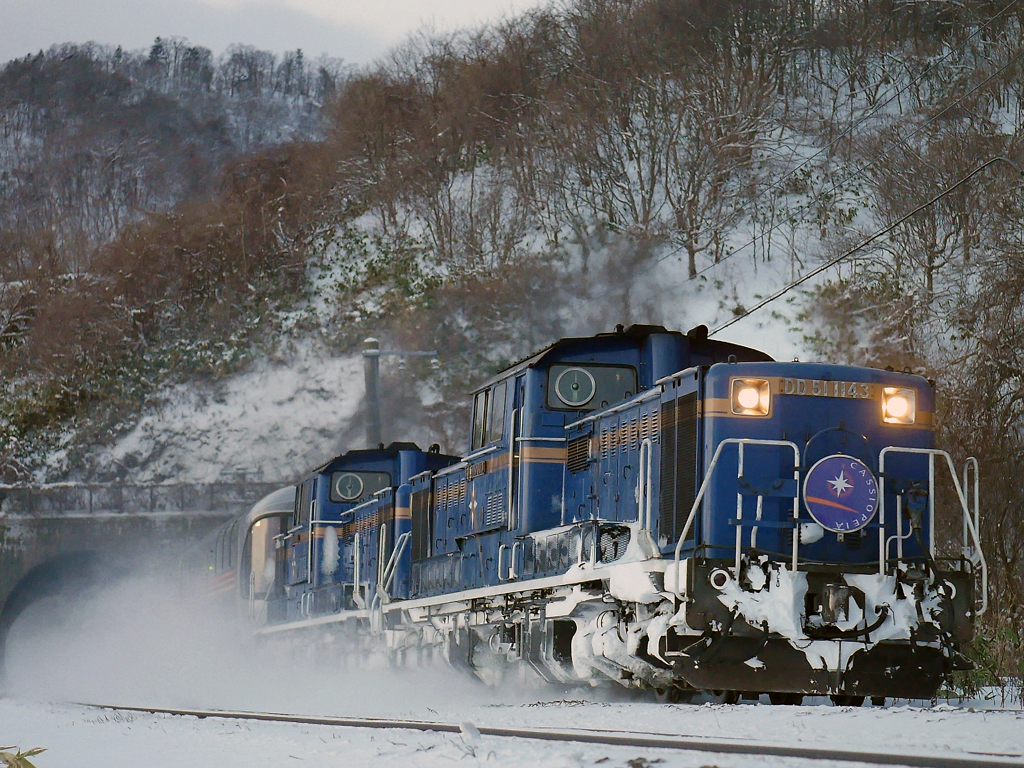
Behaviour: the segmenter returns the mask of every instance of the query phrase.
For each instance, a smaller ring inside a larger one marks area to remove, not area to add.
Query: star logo
[[[842,470],[837,478],[827,481],[831,487],[837,498],[842,496],[844,492],[852,488],[852,484],[848,482],[844,472]]]
[[[864,528],[878,512],[880,494],[877,482],[869,467],[857,459],[840,453],[820,459],[807,473],[804,483],[804,500],[810,516],[825,529],[837,533],[847,533]]]

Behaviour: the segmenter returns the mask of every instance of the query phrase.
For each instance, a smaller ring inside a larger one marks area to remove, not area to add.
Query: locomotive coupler
[[[841,583],[829,583],[824,586],[820,595],[819,613],[824,623],[833,625],[840,621],[846,621],[849,615],[849,607],[851,592],[849,585]]]

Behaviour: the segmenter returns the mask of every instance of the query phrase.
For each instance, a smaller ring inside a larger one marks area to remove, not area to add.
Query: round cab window
[[[571,367],[560,373],[555,382],[555,394],[561,402],[571,407],[579,407],[588,403],[594,396],[596,392],[596,383],[592,374],[583,368]]]
[[[333,487],[334,495],[341,500],[346,501],[352,501],[358,499],[362,494],[364,488],[364,484],[362,480],[358,475],[351,473],[340,473],[335,476]]]
[[[617,403],[632,396],[636,391],[637,377],[636,370],[630,366],[609,365],[595,362],[586,364],[570,362],[557,362],[548,368],[545,402],[547,407],[556,410],[590,411]]]

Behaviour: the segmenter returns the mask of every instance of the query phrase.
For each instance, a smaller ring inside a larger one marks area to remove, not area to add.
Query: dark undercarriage
[[[931,698],[940,687],[944,674],[951,670],[951,664],[940,648],[897,641],[884,642],[867,649],[860,643],[853,641],[832,641],[847,646],[860,646],[843,669],[835,671],[813,668],[804,653],[782,638],[729,637],[721,639],[712,658],[703,658],[695,653],[674,656],[674,669],[686,684],[696,689],[879,697]]]

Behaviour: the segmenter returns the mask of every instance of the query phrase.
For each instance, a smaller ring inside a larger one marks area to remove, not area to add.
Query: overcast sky
[[[60,42],[95,42],[121,45],[128,49],[147,48],[156,36],[182,37],[211,49],[217,56],[231,43],[243,43],[278,52],[300,48],[311,58],[323,53],[354,63],[366,63],[376,58],[411,32],[428,24],[441,31],[473,26],[540,4],[545,0],[291,0],[0,0],[0,63],[35,52]]]

